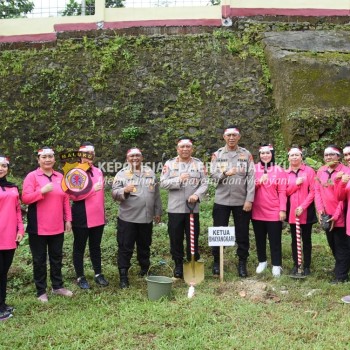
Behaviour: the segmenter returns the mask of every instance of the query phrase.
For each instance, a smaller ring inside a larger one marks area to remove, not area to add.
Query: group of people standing
[[[91,159],[95,155],[94,146],[90,143],[85,141],[79,150],[83,154],[92,156],[80,158],[81,163],[90,162],[87,172],[88,180],[91,184],[89,190],[79,196],[70,195],[62,190],[62,174],[54,170],[55,160],[55,151],[49,147],[44,147],[37,152],[38,168],[27,175],[23,181],[22,203],[28,205],[26,230],[32,256],[34,281],[38,301],[48,303],[47,282],[47,257],[50,265],[50,275],[52,294],[68,297],[73,297],[73,292],[64,288],[62,271],[64,232],[73,230],[74,239],[73,248],[73,262],[79,287],[87,289],[89,285],[84,275],[83,257],[87,241],[89,241],[90,258],[95,272],[94,281],[101,286],[107,286],[108,282],[104,277],[101,271],[101,251],[100,247],[105,220],[103,181],[103,175],[100,169],[93,166]],[[17,246],[23,237],[24,233],[18,188],[6,179],[10,165],[9,159],[4,156],[0,156],[0,271],[0,320],[11,318],[14,308],[6,304],[6,296],[7,276]],[[71,209],[70,200],[74,203]]]
[[[341,164],[341,150],[332,144],[323,151],[325,164],[317,172],[303,163],[302,150],[295,146],[288,151],[289,167],[286,171],[275,163],[275,152],[272,145],[266,143],[260,147],[258,163],[254,164],[252,154],[238,145],[242,132],[235,126],[230,126],[223,133],[225,145],[213,154],[210,166],[210,177],[216,185],[213,215],[213,226],[228,226],[232,214],[235,228],[238,262],[238,273],[240,277],[248,277],[247,262],[249,254],[249,225],[252,220],[259,263],[255,272],[261,274],[268,266],[266,250],[268,237],[270,248],[273,277],[280,277],[282,269],[282,222],[287,221],[290,225],[294,266],[291,273],[295,274],[300,270],[296,238],[296,218],[300,223],[303,246],[303,275],[311,274],[312,226],[324,214],[328,214],[327,239],[335,260],[335,283],[347,281],[350,267],[350,213],[347,209],[350,203],[350,143],[343,148],[344,159],[347,165]],[[152,168],[143,164],[142,151],[137,148],[130,148],[126,155],[127,166],[116,174],[112,188],[112,196],[119,204],[117,228],[119,283],[121,289],[129,287],[128,273],[135,244],[141,277],[149,273],[153,223],[161,222],[162,206],[159,188],[168,190],[168,231],[170,243],[170,252],[175,264],[174,277],[183,278],[183,259],[191,260],[189,204],[193,205],[195,260],[200,260],[198,240],[200,230],[199,205],[208,190],[209,178],[204,163],[193,156],[193,141],[187,137],[181,137],[177,144],[177,156],[165,162],[159,182]],[[62,189],[62,174],[54,170],[55,154],[52,148],[44,147],[37,152],[38,168],[27,175],[23,183],[22,202],[28,205],[26,230],[33,259],[33,272],[38,300],[44,303],[48,302],[47,286],[47,255],[49,259],[52,294],[70,297],[74,294],[63,286],[62,267],[64,232],[74,230],[73,261],[78,287],[89,290],[90,285],[85,276],[83,260],[86,246],[88,241],[95,283],[103,287],[108,285],[101,268],[101,242],[105,223],[104,182],[102,171],[93,165],[95,150],[91,142],[84,142],[79,150],[83,155],[80,159],[80,163],[88,163],[87,178],[90,183],[89,189],[77,194]],[[24,234],[18,187],[6,179],[10,165],[9,158],[0,155],[0,320],[11,318],[14,308],[6,304],[7,275],[17,246],[22,239]],[[212,247],[213,275],[217,277],[220,273],[220,257],[218,247]]]

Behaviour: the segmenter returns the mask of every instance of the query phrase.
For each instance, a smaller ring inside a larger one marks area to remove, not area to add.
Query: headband
[[[343,149],[343,154],[348,153],[350,153],[350,146],[348,146]]]
[[[273,150],[273,146],[270,144],[266,146],[261,146],[259,149],[259,153],[264,152],[269,152]]]
[[[95,151],[94,146],[90,145],[82,145],[84,146],[80,146],[79,151],[80,152],[93,152]]]
[[[9,162],[9,158],[7,157],[0,157],[0,163],[7,164],[8,166]]]
[[[340,155],[341,151],[340,153],[340,150],[334,147],[327,147],[324,151],[325,156],[327,154],[334,153],[338,155]]]
[[[50,148],[46,148],[38,150],[38,154],[39,156],[42,155],[54,155],[54,150]]]
[[[302,155],[302,149],[301,149],[297,147],[292,147],[294,148],[290,148],[288,152],[288,155],[290,155],[294,153],[298,153],[298,154]]]
[[[177,144],[178,146],[185,145],[191,145],[192,147],[192,141],[189,139],[182,139],[180,140],[179,140]]]
[[[136,155],[142,155],[141,151],[137,148],[132,148],[127,151],[127,156]]]
[[[235,128],[227,128],[226,130],[225,128],[224,135],[233,134],[240,134],[240,133],[239,129]]]

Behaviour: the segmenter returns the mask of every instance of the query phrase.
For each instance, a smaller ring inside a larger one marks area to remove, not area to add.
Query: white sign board
[[[234,246],[235,244],[235,227],[208,227],[208,242],[209,246]]]

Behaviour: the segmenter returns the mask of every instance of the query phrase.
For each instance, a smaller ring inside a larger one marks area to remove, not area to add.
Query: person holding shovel
[[[322,215],[327,214],[329,226],[325,228],[326,235],[329,246],[335,259],[335,269],[334,267],[335,279],[330,283],[335,284],[345,282],[349,279],[348,275],[350,262],[350,249],[348,243],[348,237],[346,234],[345,226],[344,201],[339,199],[337,193],[339,190],[339,176],[347,173],[349,169],[340,162],[341,154],[340,149],[334,145],[330,145],[324,149],[324,158],[325,164],[317,172],[315,187],[315,204],[320,223]]]
[[[238,266],[238,272],[239,276],[244,278],[248,276],[247,267],[247,259],[249,255],[249,225],[251,217],[251,212],[255,189],[254,178],[255,169],[251,153],[238,145],[241,138],[241,133],[237,126],[230,126],[224,131],[223,138],[227,144],[213,153],[211,163],[211,177],[217,185],[215,193],[215,198],[213,210],[213,216],[214,226],[228,226],[230,217],[232,212],[235,226],[236,243],[238,244],[237,253],[239,259]],[[220,275],[220,252],[219,247],[212,247],[212,253],[214,260],[212,271],[215,277]]]
[[[204,164],[197,158],[192,157],[193,149],[193,141],[187,137],[181,137],[177,143],[177,152],[178,156],[167,161],[164,166],[160,181],[160,186],[169,191],[168,204],[168,232],[170,240],[170,247],[172,258],[175,263],[174,278],[183,278],[184,238],[184,234],[186,237],[186,256],[188,261],[191,260],[190,237],[190,210],[186,203],[194,207],[194,237],[195,259],[197,262],[200,258],[198,247],[198,239],[200,230],[199,221],[199,203],[207,191],[208,187],[208,182],[207,175]]]
[[[296,275],[301,267],[298,264],[298,257],[296,231],[296,218],[299,217],[301,235],[303,244],[303,276],[310,275],[312,243],[311,237],[313,224],[317,222],[317,220],[314,203],[315,189],[315,171],[310,167],[303,163],[302,154],[302,150],[297,147],[292,147],[288,152],[289,167],[287,171],[288,182],[287,183],[287,220],[290,226],[292,242],[291,243],[294,265],[291,271],[291,275]]]
[[[126,158],[128,165],[116,174],[112,188],[112,198],[120,203],[117,225],[117,232],[118,252],[117,261],[120,277],[120,281],[119,285],[121,289],[129,288],[128,270],[131,265],[130,261],[132,256],[135,244],[137,248],[137,259],[140,265],[140,276],[145,276],[148,272],[150,265],[150,248],[152,240],[153,221],[159,224],[162,213],[162,206],[159,189],[159,185],[154,172],[150,167],[142,165],[143,158],[141,151],[137,148],[132,148],[127,151]]]

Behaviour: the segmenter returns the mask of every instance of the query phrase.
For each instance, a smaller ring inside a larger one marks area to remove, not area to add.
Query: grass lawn
[[[350,349],[350,306],[341,302],[341,297],[350,293],[350,284],[330,285],[331,273],[334,263],[324,235],[315,225],[313,237],[313,250],[312,275],[302,281],[288,277],[288,271],[292,266],[289,231],[285,229],[283,236],[283,275],[278,279],[272,278],[271,267],[259,277],[255,273],[257,262],[253,235],[251,231],[251,248],[248,266],[250,277],[244,280],[237,277],[235,247],[225,249],[225,280],[223,284],[211,276],[211,258],[206,235],[207,227],[212,225],[211,215],[212,199],[202,202],[200,246],[205,263],[206,279],[197,287],[194,299],[187,299],[188,286],[182,281],[174,281],[171,298],[150,302],[147,297],[147,284],[145,280],[137,276],[139,269],[134,259],[130,273],[131,288],[122,291],[118,287],[119,278],[116,265],[116,255],[115,222],[117,207],[110,199],[111,194],[107,192],[107,214],[110,221],[106,227],[103,242],[103,271],[111,285],[103,289],[94,284],[92,271],[89,259],[85,259],[86,275],[92,287],[89,291],[80,290],[75,284],[75,276],[72,263],[72,234],[66,234],[63,272],[66,286],[76,292],[72,299],[50,295],[49,304],[41,304],[36,300],[32,274],[31,257],[26,239],[17,251],[10,273],[7,302],[16,307],[13,318],[0,324],[0,349],[177,349],[209,349]],[[155,227],[152,249],[152,261],[155,271],[162,275],[170,276],[170,269],[173,265],[170,258],[165,215],[164,223]],[[162,192],[164,208],[166,206],[166,193]],[[159,262],[165,260],[168,265],[160,266]]]

